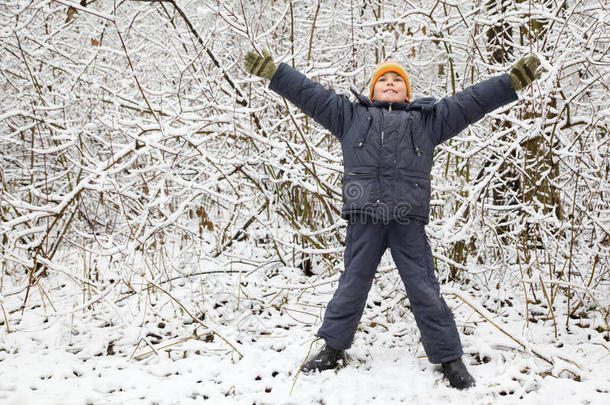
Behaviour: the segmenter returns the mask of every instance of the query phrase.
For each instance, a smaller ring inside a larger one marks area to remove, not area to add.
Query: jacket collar
[[[393,110],[407,110],[409,106],[410,103],[404,102],[396,102],[392,103],[386,102],[377,101],[373,101],[373,105],[376,107],[386,109],[390,108]]]
[[[397,110],[404,110],[408,111],[412,109],[428,109],[432,108],[436,101],[435,97],[423,97],[414,100],[410,103],[404,102],[392,103],[392,109]],[[351,88],[351,91],[355,96],[360,103],[367,107],[371,107],[388,108],[390,103],[386,102],[382,102],[376,101],[373,102],[368,98],[360,94],[353,88]]]

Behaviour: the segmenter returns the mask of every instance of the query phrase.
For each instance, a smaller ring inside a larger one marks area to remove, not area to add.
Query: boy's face
[[[394,103],[395,102],[402,102],[407,100],[407,90],[406,85],[402,77],[398,74],[394,72],[387,72],[380,77],[375,84],[373,94],[373,100],[378,101]]]

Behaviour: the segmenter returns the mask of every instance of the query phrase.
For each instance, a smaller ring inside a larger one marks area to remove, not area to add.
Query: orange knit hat
[[[400,75],[403,79],[406,85],[407,95],[407,101],[410,101],[411,91],[409,81],[406,72],[404,68],[400,63],[392,61],[387,61],[382,63],[381,63],[376,67],[372,77],[370,89],[370,98],[372,101],[374,90],[374,88],[377,81],[382,75],[388,72],[394,72]]]

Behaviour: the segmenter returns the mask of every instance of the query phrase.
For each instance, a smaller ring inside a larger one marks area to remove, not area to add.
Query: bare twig
[[[203,327],[209,330],[230,346],[242,359],[243,355],[237,348],[238,344],[230,341],[222,335],[216,330],[209,327],[200,320],[196,316],[192,315],[190,311],[177,299],[165,289],[156,283],[151,280],[147,280],[147,283],[166,294],[169,298],[181,307],[191,318],[194,321]],[[217,325],[217,330],[219,327]]]

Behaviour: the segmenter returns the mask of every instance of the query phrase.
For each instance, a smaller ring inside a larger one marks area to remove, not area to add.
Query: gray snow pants
[[[378,265],[385,250],[388,246],[405,287],[420,334],[424,349],[431,363],[442,363],[461,357],[463,353],[460,339],[453,316],[441,294],[438,282],[434,273],[431,248],[425,234],[424,224],[415,221],[403,222],[376,223],[369,216],[350,218],[347,229],[344,257],[345,271],[340,275],[338,287],[333,297],[327,306],[323,323],[317,334],[331,347],[344,350],[351,346]]]

